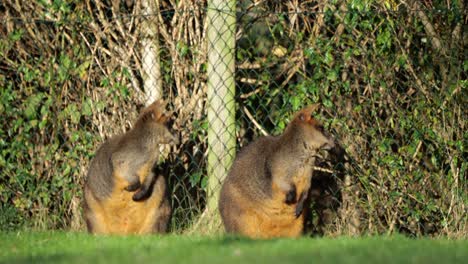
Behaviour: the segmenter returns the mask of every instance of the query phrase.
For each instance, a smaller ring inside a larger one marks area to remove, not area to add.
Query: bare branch
[[[436,51],[437,51],[442,55],[446,55],[448,54],[446,48],[442,43],[439,36],[437,35],[433,25],[431,23],[422,8],[418,0],[410,0],[410,4],[405,1],[404,2],[410,9],[414,9],[417,15],[421,21],[424,27],[426,32],[429,37],[432,44]]]
[[[247,116],[251,121],[259,130],[264,136],[269,136],[269,134],[255,119],[248,109],[244,106],[243,109]]]

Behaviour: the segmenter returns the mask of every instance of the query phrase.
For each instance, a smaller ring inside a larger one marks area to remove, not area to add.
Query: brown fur
[[[113,137],[104,143],[98,150],[90,166],[84,190],[84,210],[88,231],[92,233],[107,234],[144,234],[157,232],[161,233],[166,231],[171,214],[171,210],[167,192],[167,186],[165,178],[155,173],[152,169],[159,157],[159,144],[176,143],[177,139],[169,132],[165,125],[168,118],[163,112],[164,106],[161,101],[156,101],[142,111],[133,128],[124,134]]]
[[[254,238],[293,237],[297,237],[303,233],[304,225],[304,217],[312,175],[313,166],[315,161],[314,155],[322,148],[330,148],[334,146],[334,142],[324,134],[323,129],[319,123],[311,115],[318,106],[312,105],[298,112],[283,134],[277,137],[261,137],[247,146],[238,154],[222,187],[219,205],[221,215],[226,231]]]

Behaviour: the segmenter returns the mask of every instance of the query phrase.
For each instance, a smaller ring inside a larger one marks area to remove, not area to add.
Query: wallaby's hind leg
[[[244,197],[240,196],[236,189],[231,186],[223,186],[225,187],[222,192],[219,203],[220,214],[221,214],[223,224],[227,233],[239,233],[244,227],[242,222],[246,212],[246,208],[241,208],[241,206],[247,206],[249,202],[245,200]]]
[[[165,177],[158,175],[152,189],[151,196],[147,199],[136,203],[142,203],[141,211],[142,209],[146,215],[146,218],[142,224],[139,233],[143,234],[154,233],[165,233],[167,230],[171,215],[171,209],[170,202],[167,196],[167,187]]]
[[[155,218],[152,224],[152,231],[158,233],[166,233],[168,229],[172,213],[171,204],[169,198],[168,190],[166,180],[163,176],[159,176],[156,180],[154,184],[153,193],[157,193],[160,197],[160,202],[158,207],[152,210],[156,210]]]
[[[159,211],[156,218],[155,217],[155,222],[153,228],[153,232],[158,233],[166,233],[168,229],[171,218],[172,213],[171,206],[169,199],[165,198],[163,198],[163,200],[159,209]]]
[[[106,233],[107,231],[106,220],[105,213],[102,207],[95,198],[89,191],[85,190],[84,212],[87,229],[89,233]]]

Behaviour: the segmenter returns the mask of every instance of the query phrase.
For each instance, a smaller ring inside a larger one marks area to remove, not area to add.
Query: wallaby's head
[[[289,124],[287,129],[289,133],[299,133],[295,134],[303,141],[304,148],[312,150],[327,149],[327,150],[332,149],[335,145],[334,141],[328,134],[324,129],[323,125],[317,120],[313,118],[313,115],[319,106],[318,104],[313,104],[301,110],[295,114],[293,121]]]
[[[165,112],[166,103],[162,99],[157,100],[147,107],[141,112],[137,121],[136,120],[135,129],[149,129],[152,134],[158,138],[158,143],[165,144],[178,144],[178,139],[168,130],[167,123],[170,118],[167,112]]]

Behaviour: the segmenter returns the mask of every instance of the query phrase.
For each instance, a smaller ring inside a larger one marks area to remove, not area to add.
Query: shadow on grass
[[[31,257],[33,256],[25,257],[11,257],[7,258],[4,260],[0,261],[0,263],[11,264],[20,264],[41,263],[60,263],[69,262],[71,255],[67,254],[55,254],[53,255],[43,256]]]

